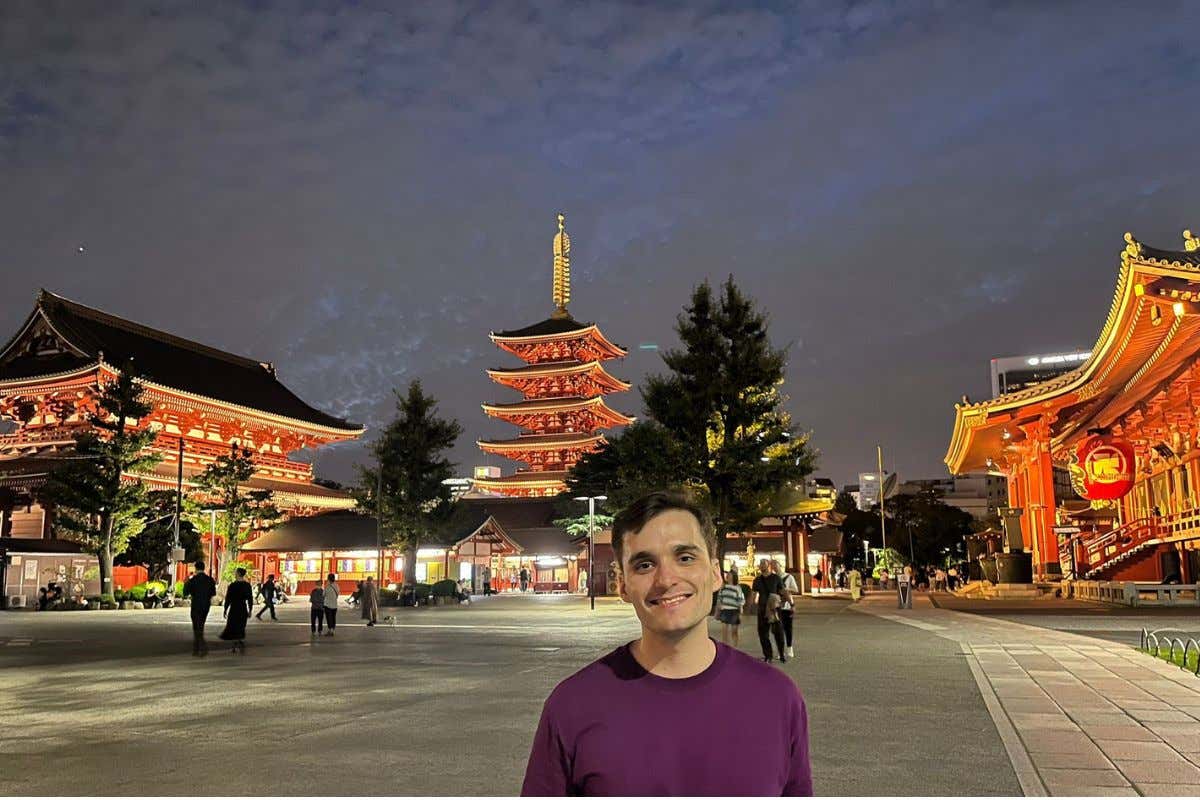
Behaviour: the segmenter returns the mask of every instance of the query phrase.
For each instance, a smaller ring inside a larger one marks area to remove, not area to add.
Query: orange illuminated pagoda
[[[605,402],[606,395],[629,390],[630,384],[609,374],[603,365],[606,361],[624,357],[627,351],[609,341],[595,324],[577,322],[566,310],[570,297],[569,272],[570,240],[558,215],[559,231],[554,240],[553,289],[554,312],[548,319],[525,328],[489,334],[494,344],[524,361],[526,366],[487,370],[491,380],[522,392],[523,400],[511,403],[484,403],[484,413],[517,425],[522,431],[516,438],[477,441],[481,450],[526,464],[509,476],[474,479],[476,490],[517,497],[553,496],[564,490],[567,472],[585,453],[595,450],[605,441],[600,429],[626,425],[634,419],[612,409]]]

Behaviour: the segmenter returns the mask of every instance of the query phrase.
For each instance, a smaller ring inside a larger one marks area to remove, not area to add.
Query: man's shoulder
[[[606,696],[603,688],[620,683],[622,673],[630,669],[628,663],[631,659],[627,655],[627,646],[623,645],[580,669],[557,684],[546,700],[546,706],[549,711],[556,712],[578,707],[589,700]]]

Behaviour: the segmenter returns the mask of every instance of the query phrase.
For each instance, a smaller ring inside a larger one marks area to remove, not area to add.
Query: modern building
[[[37,492],[55,468],[71,458],[75,435],[86,428],[102,384],[115,379],[127,364],[134,364],[153,410],[135,425],[158,432],[151,449],[163,460],[150,472],[122,476],[157,489],[175,489],[182,460],[183,491],[196,490],[194,477],[233,446],[250,450],[257,470],[244,489],[272,491],[273,501],[290,517],[353,507],[354,501],[347,493],[315,484],[311,464],[289,458],[296,451],[360,437],[365,429],[309,406],[280,382],[271,363],[229,353],[100,311],[42,290],[31,313],[0,352],[0,417],[16,424],[15,430],[0,436],[0,555],[8,555],[11,567],[1,582],[4,598],[23,597],[27,603],[48,578],[67,576],[71,593],[98,594],[101,587],[85,581],[96,561],[70,542],[56,539],[52,509],[41,506]]]
[[[992,398],[1020,391],[1049,380],[1076,368],[1090,357],[1090,352],[1072,351],[1064,353],[994,358],[990,361]]]
[[[1150,248],[1126,233],[1113,301],[1091,354],[1070,371],[1048,381],[983,402],[958,404],[945,463],[952,475],[985,470],[1002,472],[1008,476],[1008,506],[1019,510],[1024,548],[1033,554],[1034,575],[1049,578],[1072,572],[1082,577],[1110,580],[1195,583],[1200,577],[1200,397],[1194,389],[1200,379],[1200,241],[1185,230],[1183,252]],[[1059,538],[1055,469],[1078,470],[1090,481],[1093,505],[1110,505],[1117,518],[1114,529],[1087,531]],[[1105,443],[1104,458],[1093,464],[1087,458],[1098,436]]]
[[[516,497],[549,497],[564,491],[566,474],[584,454],[594,451],[605,442],[601,430],[626,425],[634,419],[608,407],[604,396],[629,390],[631,384],[611,376],[602,364],[626,356],[626,350],[610,342],[595,324],[576,322],[566,310],[570,297],[569,263],[570,242],[560,213],[558,234],[554,237],[553,288],[554,313],[547,319],[521,329],[493,332],[490,337],[497,346],[521,359],[526,366],[488,370],[491,380],[520,392],[524,398],[517,402],[483,404],[484,413],[522,428],[515,438],[477,441],[481,450],[526,464],[510,476],[476,478],[475,487],[480,491]]]

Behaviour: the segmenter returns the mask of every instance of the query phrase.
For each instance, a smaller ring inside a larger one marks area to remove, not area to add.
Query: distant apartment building
[[[985,473],[969,473],[964,475],[941,478],[908,480],[901,483],[898,490],[899,494],[912,494],[931,493],[947,504],[967,512],[975,519],[987,519],[996,515],[999,508],[1007,504],[1007,482],[1004,476]]]
[[[1091,353],[1083,351],[1072,351],[1064,353],[993,358],[990,363],[991,375],[991,390],[993,399],[1005,394],[1010,394],[1033,386],[1075,369],[1086,361]]]

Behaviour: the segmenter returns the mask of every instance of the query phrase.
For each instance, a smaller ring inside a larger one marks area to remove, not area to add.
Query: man
[[[794,655],[793,645],[794,631],[794,599],[799,593],[799,587],[794,576],[784,570],[780,562],[774,560],[770,562],[772,573],[780,578],[783,590],[779,612],[780,621],[786,647],[786,651],[781,654],[791,659]]]
[[[337,604],[338,598],[340,594],[340,588],[336,582],[336,575],[333,573],[328,573],[323,593],[325,618],[327,627],[326,636],[333,636],[336,626]]]
[[[633,606],[641,624],[641,637],[617,649],[560,683],[547,699],[534,737],[521,794],[528,796],[602,795],[607,796],[785,796],[812,795],[806,705],[790,677],[708,637],[707,622],[713,592],[721,582],[715,534],[706,513],[682,497],[656,492],[637,501],[614,518],[612,539],[621,599]]]
[[[527,590],[529,579],[529,572],[527,568],[522,567],[519,572],[520,591],[523,593]]]
[[[367,623],[367,627],[376,626],[380,598],[378,586],[373,576],[368,576],[364,584],[360,598],[361,616]]]
[[[787,662],[783,627],[777,618],[772,619],[771,608],[771,595],[776,595],[776,604],[782,600],[783,585],[779,575],[773,573],[770,568],[771,561],[764,558],[759,561],[757,576],[752,584],[752,591],[756,593],[757,628],[764,662],[771,662],[773,658],[771,635],[775,639],[781,662]]]
[[[485,564],[482,568],[482,574],[483,594],[485,597],[490,595],[492,592],[491,586],[492,578],[491,566]]]
[[[276,610],[275,612],[276,586],[273,573],[267,577],[267,580],[259,588],[259,595],[265,604],[255,616],[256,620],[261,620],[263,613],[269,610],[272,621],[277,621]]]
[[[194,637],[192,656],[207,656],[208,650],[204,635],[204,628],[216,590],[215,581],[205,573],[205,563],[202,559],[195,562],[195,572],[185,583],[183,589],[183,597],[191,599],[190,614]]]

